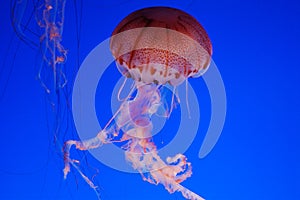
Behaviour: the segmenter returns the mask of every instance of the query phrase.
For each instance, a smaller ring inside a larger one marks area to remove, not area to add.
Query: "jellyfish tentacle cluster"
[[[123,142],[125,143],[122,147],[125,153],[126,160],[131,164],[133,168],[139,172],[144,180],[152,184],[162,184],[168,192],[172,193],[176,191],[181,193],[186,199],[202,200],[203,198],[179,184],[192,175],[192,169],[191,164],[184,155],[179,153],[172,157],[168,157],[165,162],[159,155],[159,152],[152,138],[152,133],[154,125],[151,120],[152,115],[157,113],[160,106],[164,107],[163,97],[159,89],[168,84],[175,88],[190,77],[197,77],[203,74],[207,70],[212,52],[211,44],[206,32],[200,24],[192,16],[180,10],[166,7],[152,7],[136,11],[125,18],[120,23],[115,29],[112,36],[110,46],[112,53],[116,60],[119,71],[126,77],[134,79],[134,88],[137,92],[133,99],[129,96],[124,100],[119,109],[103,129],[93,138],[87,140],[81,141],[70,140],[65,142],[63,149],[65,166],[64,170],[64,178],[70,172],[70,163],[78,170],[77,161],[70,158],[70,150],[73,145],[79,150],[88,150],[96,148],[108,143]],[[80,173],[89,185],[94,188],[94,184],[82,173]],[[161,116],[168,118],[171,113]]]
[[[127,143],[124,147],[126,159],[130,162],[133,168],[139,171],[145,181],[154,184],[163,184],[168,191],[172,193],[176,191],[182,192],[183,196],[190,199],[203,199],[179,184],[186,179],[191,176],[191,163],[189,163],[184,155],[178,154],[173,157],[168,157],[165,163],[158,154],[156,147],[152,140],[151,133],[153,125],[151,121],[151,115],[154,114],[158,104],[160,104],[160,95],[156,84],[144,84],[137,87],[137,96],[132,100],[128,100],[123,103],[119,112],[114,119],[115,122],[107,126],[107,128],[99,132],[96,137],[82,141],[78,141],[70,140],[65,143],[64,148],[65,161],[64,176],[66,177],[70,170],[70,162],[73,165],[79,162],[70,158],[70,149],[74,144],[77,150],[87,150],[97,148],[104,144],[116,142],[115,138],[119,138],[121,133],[121,139],[116,141],[127,141]],[[95,187],[93,183],[82,174],[84,178],[91,187]]]
[[[65,7],[66,1],[64,0],[55,1],[51,0],[46,0],[43,6],[43,11],[42,9],[40,20],[38,20],[38,25],[44,30],[44,34],[40,38],[41,47],[42,51],[43,59],[38,75],[39,80],[40,80],[42,85],[46,90],[49,94],[51,92],[47,85],[43,81],[41,77],[44,66],[51,66],[53,73],[53,82],[55,91],[60,87],[64,87],[67,81],[61,65],[64,64],[67,58],[67,51],[61,43],[62,41],[62,36],[64,23],[64,19]]]
[[[17,0],[11,0],[11,22],[14,30],[18,38],[30,47],[39,49],[41,57],[39,63],[39,67],[37,77],[45,91],[49,94],[57,92],[60,88],[64,88],[67,82],[67,78],[64,72],[65,71],[64,67],[67,57],[67,51],[62,43],[63,38],[62,37],[65,19],[65,10],[66,0],[47,0],[39,1]],[[34,29],[32,31],[31,22],[33,18],[37,22],[34,24],[38,26],[38,32]],[[29,16],[25,15],[30,9],[31,3],[34,8]],[[49,71],[52,75],[51,84],[47,82],[49,78]]]

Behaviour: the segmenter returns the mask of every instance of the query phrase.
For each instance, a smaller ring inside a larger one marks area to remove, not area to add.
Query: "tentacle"
[[[151,119],[146,123],[134,123],[132,130],[141,130],[137,137],[128,130],[125,134],[130,140],[127,151],[125,152],[126,158],[131,164],[133,168],[139,171],[145,181],[154,184],[160,184],[164,185],[165,189],[172,193],[176,191],[181,192],[183,196],[189,199],[200,200],[204,199],[198,195],[185,188],[179,184],[192,175],[191,163],[187,162],[187,158],[183,154],[178,154],[173,157],[168,157],[165,163],[158,154],[156,147],[151,138],[152,124]],[[155,104],[159,103],[160,98],[151,98],[146,96],[149,95],[153,97],[158,90],[152,87],[143,86],[138,88],[138,93],[134,103],[135,105],[132,113],[143,113],[144,107],[148,110],[148,115],[151,115],[150,108]],[[144,120],[143,115],[137,115],[135,116],[141,120],[134,120],[137,121]],[[172,95],[172,103],[174,97]],[[138,98],[142,96],[145,98]]]
[[[187,78],[185,82],[186,92],[186,97],[185,95],[186,100],[186,104],[189,118],[191,119],[190,108],[188,94],[188,80]]]
[[[191,163],[187,162],[187,158],[183,154],[178,154],[173,157],[168,157],[165,162],[159,156],[155,145],[152,140],[151,134],[153,126],[151,120],[151,116],[155,111],[154,106],[161,103],[161,98],[159,92],[158,87],[154,85],[149,85],[137,84],[137,89],[138,91],[136,97],[132,100],[127,99],[101,132],[95,137],[81,142],[72,140],[66,142],[63,149],[65,157],[65,161],[64,176],[66,177],[70,170],[70,163],[76,168],[87,183],[93,188],[96,186],[79,170],[76,164],[79,161],[70,159],[70,149],[74,144],[77,150],[87,150],[97,148],[104,144],[117,141],[113,139],[119,136],[120,132],[122,133],[120,141],[129,141],[123,146],[126,158],[131,164],[133,168],[140,172],[144,180],[153,184],[162,184],[168,192],[172,193],[176,191],[181,192],[185,198],[195,200],[203,200],[203,198],[179,184],[191,176],[192,172]]]
[[[131,163],[133,168],[140,172],[144,180],[152,184],[160,184],[164,185],[165,189],[171,193],[173,193],[176,191],[181,192],[184,197],[188,199],[197,200],[203,200],[203,198],[179,184],[191,176],[192,172],[190,163],[185,161],[187,160],[185,156],[181,154],[178,154],[172,158],[167,158],[167,164],[161,159],[156,150],[156,147],[153,142],[150,142],[151,138],[145,139],[135,139],[137,138],[131,140],[130,146],[129,150],[125,154],[127,160]]]
[[[119,131],[116,125],[114,124],[113,124],[106,129],[99,132],[96,137],[82,141],[70,140],[65,142],[65,143],[62,150],[64,155],[64,160],[65,166],[63,170],[64,174],[64,178],[66,178],[68,173],[70,172],[70,163],[75,163],[73,162],[79,163],[79,161],[71,159],[70,156],[70,150],[73,145],[74,145],[76,149],[83,151],[97,148],[105,144],[113,142],[113,139],[117,137],[119,133]]]
[[[39,71],[37,76],[41,83],[41,84],[45,89],[47,93],[51,93],[52,88],[45,84],[43,78],[43,73],[48,70],[48,66],[52,70],[53,76],[53,89],[54,91],[65,86],[67,81],[64,73],[62,69],[63,65],[66,61],[67,57],[67,50],[61,45],[64,22],[64,17],[66,0],[53,1],[51,0],[46,0],[44,4],[41,14],[41,19],[38,19],[37,22],[40,27],[44,32],[40,39],[40,47],[42,58]]]

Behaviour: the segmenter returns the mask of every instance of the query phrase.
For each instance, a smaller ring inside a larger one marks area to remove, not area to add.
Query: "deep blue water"
[[[207,199],[245,200],[250,199],[300,199],[300,125],[300,89],[299,52],[300,38],[300,4],[295,1],[276,0],[272,1],[198,1],[187,0],[182,2],[169,0],[156,0],[152,1],[138,0],[133,1],[119,0],[101,2],[93,1],[68,1],[66,5],[66,18],[62,43],[68,50],[68,58],[66,66],[70,75],[69,87],[71,87],[77,68],[93,48],[109,37],[115,26],[126,16],[133,11],[141,8],[153,6],[168,6],[181,9],[193,15],[204,27],[209,35],[213,45],[213,59],[221,74],[226,89],[227,101],[227,111],[225,124],[220,139],[210,154],[203,159],[198,159],[198,153],[209,124],[210,114],[210,103],[208,91],[202,78],[190,80],[196,92],[200,103],[201,118],[197,136],[185,154],[193,167],[193,176],[181,184]],[[0,199],[96,199],[96,195],[73,168],[67,180],[63,180],[61,156],[50,150],[53,143],[52,121],[48,119],[51,114],[49,103],[42,87],[36,79],[38,50],[30,47],[17,39],[11,25],[9,1],[1,1],[0,40],[1,88],[0,111],[1,120],[0,131],[1,136],[0,145]],[[180,193],[170,194],[160,185],[156,186],[143,181],[139,174],[124,173],[106,166],[96,160],[89,154],[78,154],[74,151],[73,158],[85,156],[81,166],[91,177],[99,169],[95,182],[100,188],[100,194],[103,200],[128,199],[183,199]],[[105,124],[111,115],[109,107],[112,89],[111,85],[117,81],[120,75],[113,64],[105,72],[100,82],[102,89],[96,96],[96,107],[100,123]],[[156,136],[155,140],[166,144],[173,138],[172,134],[180,115],[180,110],[175,110],[161,133]],[[72,120],[65,120],[63,127],[71,126],[67,132],[66,139],[78,138]],[[32,9],[27,8],[27,18]],[[35,37],[27,31],[29,37]]]

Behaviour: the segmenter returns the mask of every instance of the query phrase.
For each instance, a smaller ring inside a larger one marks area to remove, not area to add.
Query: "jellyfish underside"
[[[142,175],[143,180],[153,184],[162,184],[171,193],[176,191],[181,192],[184,197],[188,199],[193,199],[195,200],[204,199],[181,185],[179,184],[192,175],[191,167],[191,163],[189,163],[184,155],[178,154],[173,157],[168,157],[165,162],[160,158],[156,147],[152,140],[151,133],[153,125],[151,121],[151,116],[156,113],[157,109],[162,103],[161,97],[159,89],[160,85],[153,84],[144,84],[136,81],[135,86],[138,92],[133,100],[128,99],[123,102],[112,120],[106,125],[104,129],[99,132],[96,137],[87,140],[81,141],[70,140],[65,143],[64,150],[64,163],[65,161],[64,175],[65,179],[70,170],[70,164],[75,165],[80,161],[70,159],[70,148],[74,145],[79,150],[88,150],[101,147],[104,144],[119,142],[125,142],[125,146],[121,147],[125,150],[125,156],[128,162],[131,163],[132,167]],[[96,186],[83,174],[81,174],[83,177],[92,188]]]

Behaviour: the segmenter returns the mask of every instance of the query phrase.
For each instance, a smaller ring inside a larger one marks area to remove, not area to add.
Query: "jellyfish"
[[[99,148],[104,144],[122,142],[126,160],[131,164],[131,166],[141,174],[143,180],[155,185],[162,184],[169,193],[180,192],[187,199],[199,200],[203,198],[181,185],[181,183],[192,175],[192,170],[191,163],[187,161],[187,157],[180,153],[174,156],[167,157],[165,161],[159,156],[159,152],[154,142],[151,134],[154,125],[151,120],[151,116],[157,113],[160,107],[164,106],[164,97],[161,93],[161,88],[167,85],[173,86],[175,92],[177,86],[181,84],[189,78],[201,76],[208,69],[212,53],[212,46],[209,37],[204,29],[195,18],[181,10],[168,7],[152,7],[139,10],[130,14],[121,21],[114,30],[110,42],[110,49],[115,59],[119,72],[128,79],[134,79],[134,84],[132,89],[122,103],[120,107],[101,131],[93,138],[81,141],[71,140],[66,141],[63,148],[65,166],[63,170],[64,176],[66,178],[72,166],[76,168],[85,180],[92,188],[96,189],[95,185],[85,174],[81,172],[78,165],[79,161],[70,157],[70,150],[73,145],[78,150],[84,151],[92,149]],[[171,107],[162,117],[168,118],[171,114],[173,106],[174,92],[173,93]]]
[[[68,81],[72,82],[72,76],[77,70],[76,66],[79,62],[79,47],[77,50],[76,58],[70,60],[72,64],[67,67],[67,60],[68,50],[63,43],[63,35],[65,24],[66,0],[35,0],[31,1],[25,0],[10,0],[11,20],[11,25],[18,40],[34,50],[39,52],[35,62],[36,66],[31,67],[37,69],[36,77],[45,93],[45,98],[47,102],[46,106],[49,107],[49,117],[47,112],[47,120],[50,125],[48,127],[53,134],[53,138],[55,149],[58,145],[59,153],[64,140],[63,138],[67,128],[72,127],[71,120],[71,113],[69,107],[69,92],[71,86]],[[74,35],[67,35],[75,38],[77,47],[79,46],[79,31],[81,18],[77,18],[82,14],[76,8],[82,6],[82,2],[73,1],[73,5],[75,9],[74,13],[76,17],[73,22],[76,24]],[[19,47],[18,43],[16,50],[13,54],[15,59]],[[7,81],[3,84],[6,88]],[[10,49],[14,45],[10,45]]]
[[[74,63],[71,67],[67,67],[66,63],[68,51],[66,47],[63,43],[63,35],[65,23],[66,0],[10,0],[10,17],[11,23],[14,33],[11,38],[10,43],[3,66],[0,66],[0,101],[4,94],[8,83],[12,68],[18,64],[14,61],[21,58],[23,60],[25,55],[20,50],[21,43],[25,44],[27,50],[33,55],[38,54],[35,58],[35,62],[30,62],[27,56],[25,62],[18,66],[21,68],[36,68],[36,78],[45,94],[46,107],[44,116],[47,124],[46,131],[42,134],[50,134],[49,138],[48,155],[58,155],[60,161],[63,155],[60,150],[63,144],[66,130],[72,127],[71,114],[69,107],[69,96],[70,84],[66,83],[72,79],[72,74],[76,69]],[[76,32],[80,28],[79,19],[77,19],[78,14],[77,8],[75,11],[76,19],[74,19],[76,26]],[[54,156],[48,156],[45,168],[50,168],[51,159],[58,159]],[[77,42],[77,46],[79,46],[79,38],[78,33],[73,35],[69,34],[68,37],[74,37]],[[75,1],[72,2],[75,7],[83,3]],[[34,63],[30,67],[28,63]],[[77,52],[78,59],[80,54]],[[11,57],[13,61],[9,61]],[[45,173],[45,178],[48,176]],[[5,73],[7,70],[9,74]],[[4,83],[2,85],[2,78]]]
[[[66,68],[67,50],[63,44],[63,31],[65,23],[65,12],[66,0],[45,0],[41,1],[15,0],[11,0],[10,4],[11,14],[11,23],[16,36],[22,42],[31,48],[35,51],[39,51],[35,61],[36,65],[31,68],[37,68],[36,77],[44,91],[48,106],[50,107],[50,114],[48,117],[49,123],[54,125],[53,127],[49,126],[51,132],[53,132],[55,144],[54,145],[62,146],[62,144],[58,144],[58,140],[62,143],[59,137],[62,137],[60,133],[63,132],[67,125],[62,122],[66,119],[65,116],[70,115],[69,111],[67,115],[62,113],[68,110],[68,97],[67,92],[69,88],[66,87],[68,80],[67,73],[73,71]]]

